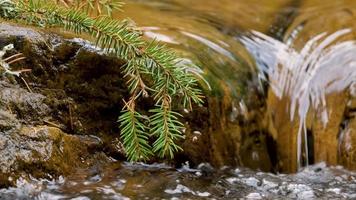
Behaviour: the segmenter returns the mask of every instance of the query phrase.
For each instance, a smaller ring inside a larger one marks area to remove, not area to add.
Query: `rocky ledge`
[[[98,49],[83,40],[70,36],[63,36],[30,27],[26,27],[4,23],[0,23],[0,48],[10,44],[14,44],[14,49],[8,52],[5,57],[13,55],[21,52],[27,58],[11,65],[12,70],[31,69],[22,73],[20,77],[4,74],[0,80],[0,144],[1,184],[8,185],[11,181],[24,174],[30,174],[37,177],[43,177],[69,173],[78,167],[85,167],[89,165],[94,165],[98,162],[108,162],[110,157],[117,159],[125,159],[121,144],[118,139],[119,133],[117,118],[123,106],[123,99],[129,95],[121,71],[122,61],[116,58],[106,56]],[[172,163],[178,165],[187,161],[196,166],[203,162],[208,162],[215,166],[229,165],[234,166],[241,165],[266,171],[272,171],[276,165],[274,143],[264,127],[265,100],[249,81],[253,81],[253,76],[250,80],[246,80],[245,86],[250,88],[245,96],[246,107],[245,112],[236,111],[228,94],[221,97],[209,96],[206,100],[204,106],[195,108],[194,112],[186,113],[182,110],[186,127],[185,133],[186,138],[181,144],[184,151],[178,154]],[[152,100],[147,99],[139,102],[138,108],[144,110],[152,104]]]

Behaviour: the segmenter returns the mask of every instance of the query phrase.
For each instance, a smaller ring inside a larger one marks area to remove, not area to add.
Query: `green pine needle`
[[[130,108],[126,108],[122,113],[119,118],[118,122],[120,122],[121,136],[122,141],[125,148],[126,154],[129,161],[148,160],[152,154],[150,145],[148,144],[149,136],[147,128],[143,123],[144,119],[142,115]]]
[[[167,157],[174,158],[174,153],[183,150],[174,142],[185,137],[181,134],[181,130],[184,126],[178,119],[181,115],[178,113],[172,111],[165,107],[158,107],[149,111],[153,114],[150,119],[150,124],[152,135],[156,136],[157,138],[153,145],[153,152],[158,154],[160,158]]]

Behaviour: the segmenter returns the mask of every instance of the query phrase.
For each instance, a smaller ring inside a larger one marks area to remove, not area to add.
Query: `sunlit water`
[[[350,37],[339,41],[340,37],[353,35],[355,1],[297,1],[275,0],[271,1],[249,0],[223,0],[219,1],[207,0],[190,1],[186,0],[132,0],[127,2],[124,13],[118,13],[114,16],[118,18],[130,16],[144,32],[146,38],[155,38],[169,45],[203,69],[204,76],[209,84],[203,84],[207,90],[218,96],[223,90],[236,98],[237,105],[244,105],[241,95],[248,84],[243,81],[250,72],[260,79],[247,80],[256,86],[263,81],[267,82],[277,97],[287,97],[291,99],[291,119],[297,116],[301,119],[300,123],[298,158],[301,154],[301,138],[305,128],[305,120],[309,108],[321,108],[321,120],[327,124],[328,112],[324,95],[346,89],[353,83],[355,75],[356,44]],[[26,177],[17,181],[16,187],[0,190],[0,199],[167,199],[284,199],[288,198],[303,199],[321,198],[336,199],[356,199],[356,174],[338,167],[326,167],[323,163],[303,168],[299,173],[290,175],[258,172],[243,168],[227,168],[215,169],[204,163],[195,170],[187,165],[178,169],[161,164],[153,165],[118,163],[107,166],[98,166],[92,169],[80,169],[74,174],[54,180],[40,180]],[[337,15],[344,20],[327,20],[330,13]],[[323,17],[322,24],[319,17]]]

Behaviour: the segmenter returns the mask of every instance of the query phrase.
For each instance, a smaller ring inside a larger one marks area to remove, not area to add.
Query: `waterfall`
[[[307,41],[303,48],[299,51],[293,48],[291,44],[284,43],[261,33],[254,31],[248,36],[241,37],[240,40],[255,59],[256,64],[260,71],[261,77],[268,82],[273,93],[280,99],[285,98],[289,98],[290,102],[290,120],[292,121],[297,113],[300,121],[297,139],[297,160],[299,169],[303,160],[302,155],[303,150],[302,145],[304,139],[305,162],[308,166],[308,148],[306,120],[308,112],[311,108],[319,112],[322,123],[325,127],[328,121],[328,114],[326,96],[331,93],[344,91],[350,87],[356,80],[356,41],[344,41],[336,43],[341,37],[351,32],[351,29],[342,29],[332,34],[322,33]]]

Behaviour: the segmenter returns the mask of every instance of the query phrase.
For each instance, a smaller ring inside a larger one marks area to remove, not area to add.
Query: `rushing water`
[[[244,105],[244,94],[248,93],[251,85],[257,87],[261,80],[267,82],[276,96],[281,99],[286,98],[290,99],[288,111],[290,121],[294,120],[296,113],[300,119],[297,143],[297,157],[298,167],[308,163],[309,153],[307,137],[306,119],[311,109],[317,110],[320,119],[325,127],[332,111],[327,109],[326,96],[347,90],[351,86],[352,91],[355,78],[355,43],[353,39],[353,31],[356,7],[355,1],[345,0],[341,1],[299,0],[282,1],[278,0],[268,1],[236,1],[232,0],[214,1],[158,1],[129,1],[125,13],[115,16],[119,18],[127,15],[140,25],[146,37],[158,39],[176,49],[203,69],[205,77],[209,84],[202,84],[214,94],[231,95],[239,105]],[[252,72],[254,78],[258,76],[258,80],[252,80],[248,78]]]
[[[214,95],[222,95],[222,90],[235,98],[237,103],[245,111],[244,101],[241,94],[248,93],[248,85],[252,84],[262,90],[263,81],[268,82],[273,93],[279,98],[290,97],[289,118],[284,119],[287,124],[297,116],[300,120],[298,142],[298,161],[301,168],[302,153],[308,154],[306,123],[308,111],[313,108],[320,111],[320,119],[325,125],[328,121],[329,113],[325,96],[331,93],[343,91],[353,84],[356,74],[356,45],[352,37],[354,24],[355,1],[289,0],[221,0],[217,1],[209,0],[132,0],[127,2],[124,13],[115,13],[115,17],[119,18],[128,16],[133,19],[142,30],[147,38],[154,38],[165,43],[202,68],[203,75],[207,81],[203,86]],[[76,173],[53,180],[40,180],[28,177],[18,180],[16,187],[0,190],[0,199],[157,199],[283,199],[287,198],[302,199],[322,198],[327,199],[356,199],[356,174],[339,167],[327,167],[324,162],[301,169],[299,173],[287,175],[258,172],[243,168],[234,168],[224,167],[216,170],[208,164],[202,164],[197,168],[193,169],[186,165],[178,169],[163,164],[149,165],[142,164],[114,163],[109,165],[99,166],[89,169],[79,169]],[[251,73],[257,78],[248,83],[244,82]],[[306,147],[302,150],[302,139]],[[346,131],[339,136],[344,137]],[[330,13],[337,17],[331,18]],[[306,163],[309,156],[305,155]],[[231,116],[235,114],[232,109]]]

